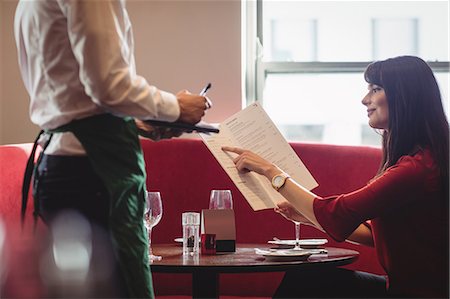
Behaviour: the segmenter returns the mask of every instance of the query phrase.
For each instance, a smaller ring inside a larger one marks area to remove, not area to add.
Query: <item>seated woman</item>
[[[380,262],[387,274],[387,279],[373,274],[337,269],[315,273],[311,271],[295,271],[287,272],[274,297],[434,297],[448,297],[449,277],[448,243],[449,239],[449,125],[444,112],[439,88],[431,69],[421,58],[410,56],[402,56],[371,63],[363,74],[368,84],[368,93],[361,101],[367,108],[369,126],[382,131],[382,147],[383,157],[378,173],[365,187],[350,193],[323,198],[304,188],[281,169],[252,152],[239,148],[223,147],[223,150],[238,154],[234,161],[239,171],[253,171],[267,177],[287,201],[279,204],[275,210],[287,218],[312,225],[324,231],[337,241],[349,240],[375,247]]]

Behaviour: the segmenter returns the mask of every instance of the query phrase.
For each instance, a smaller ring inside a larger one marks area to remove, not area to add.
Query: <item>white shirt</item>
[[[141,119],[155,119],[174,121],[179,117],[180,109],[175,95],[159,90],[155,86],[149,85],[144,78],[136,74],[135,65],[132,27],[123,1],[104,0],[96,1],[65,0],[27,1],[20,0],[16,10],[14,27],[21,73],[26,88],[30,96],[30,115],[32,122],[44,129],[54,129],[73,120],[107,112],[121,116],[130,116]],[[55,134],[46,152],[47,154],[68,155],[85,154],[84,149],[71,132]]]

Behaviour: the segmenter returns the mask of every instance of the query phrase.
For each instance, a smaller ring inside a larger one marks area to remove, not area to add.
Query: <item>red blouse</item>
[[[345,241],[361,223],[367,223],[371,229],[379,261],[387,273],[389,281],[389,290],[396,294],[432,297],[439,297],[448,296],[448,271],[449,267],[448,250],[448,200],[440,189],[440,175],[432,156],[428,150],[421,150],[413,156],[404,156],[394,165],[386,170],[383,175],[372,181],[364,187],[351,193],[325,198],[316,198],[313,205],[316,218],[325,231],[334,239],[338,241]]]

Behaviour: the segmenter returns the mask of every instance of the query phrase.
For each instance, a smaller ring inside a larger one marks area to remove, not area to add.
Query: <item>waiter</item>
[[[148,259],[147,238],[143,224],[145,181],[145,166],[134,119],[155,119],[169,121],[180,121],[192,124],[199,122],[208,106],[206,97],[182,91],[175,95],[158,89],[136,74],[132,28],[123,0],[82,1],[58,0],[54,1],[20,1],[17,7],[14,26],[20,69],[25,86],[30,96],[30,119],[45,131],[39,140],[44,150],[34,174],[33,193],[35,200],[35,213],[48,223],[63,209],[75,209],[84,215],[94,224],[102,227],[110,234],[111,246],[118,262],[120,278],[125,290],[120,296],[147,298],[154,297]]]

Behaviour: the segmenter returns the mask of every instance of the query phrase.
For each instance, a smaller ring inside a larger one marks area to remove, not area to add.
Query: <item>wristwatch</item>
[[[276,175],[272,178],[271,184],[272,182],[272,186],[276,191],[280,191],[278,190],[283,187],[287,179],[291,177],[287,174],[285,173],[281,173]]]

